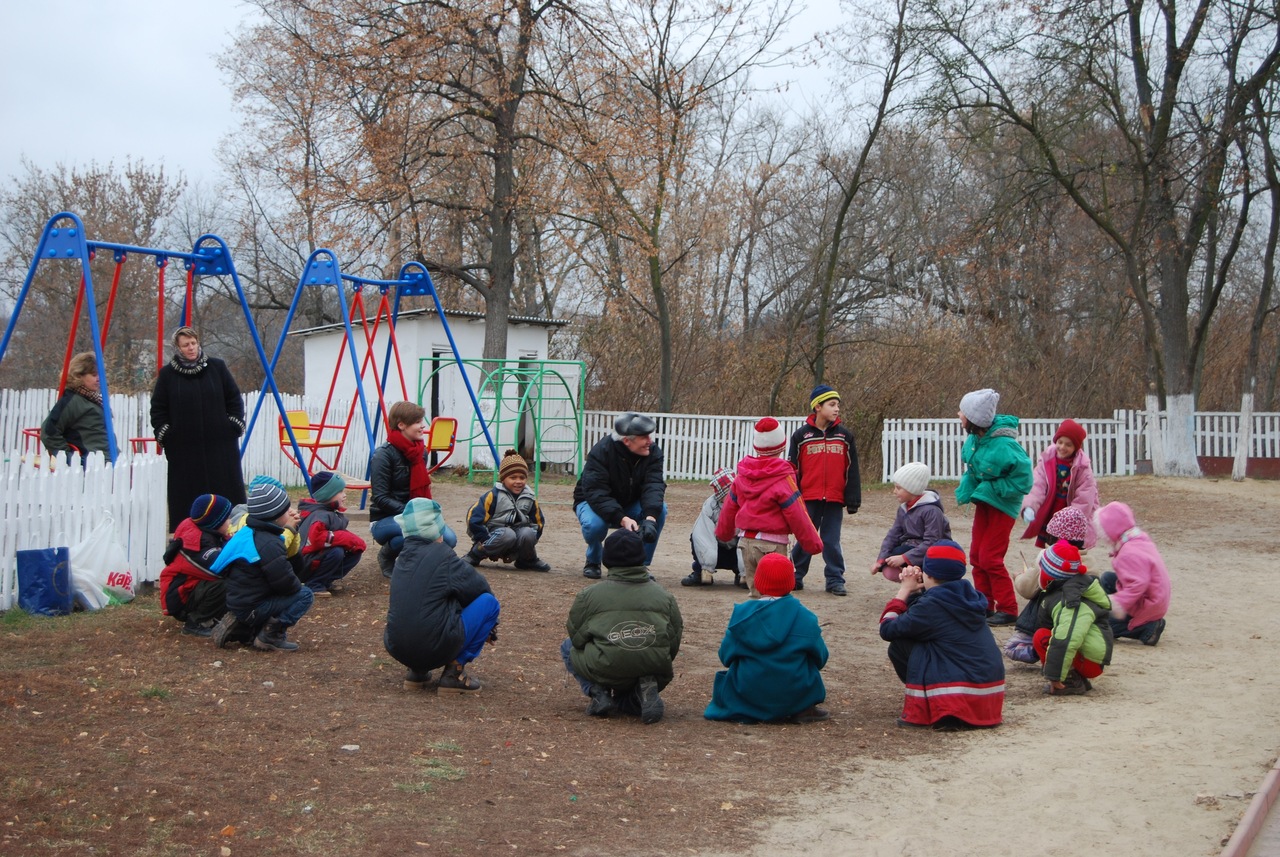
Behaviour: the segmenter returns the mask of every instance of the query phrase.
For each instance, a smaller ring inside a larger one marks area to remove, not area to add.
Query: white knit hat
[[[774,417],[764,417],[755,424],[753,436],[753,455],[757,457],[764,457],[778,455],[786,449],[787,437],[782,427]]]
[[[984,429],[991,426],[996,415],[1000,394],[993,389],[987,388],[970,392],[964,395],[960,401],[959,410],[973,425]]]
[[[901,487],[909,493],[915,496],[922,495],[927,489],[931,475],[930,468],[926,464],[919,462],[910,462],[898,468],[892,476],[892,482]]]

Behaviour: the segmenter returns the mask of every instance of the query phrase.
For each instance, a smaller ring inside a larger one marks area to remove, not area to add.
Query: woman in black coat
[[[168,501],[170,530],[187,517],[195,497],[207,493],[226,497],[233,505],[247,502],[238,441],[244,430],[244,406],[238,387],[223,360],[204,356],[196,331],[184,325],[172,335],[176,351],[172,360],[160,370],[151,399],[151,422],[157,442],[168,459]]]

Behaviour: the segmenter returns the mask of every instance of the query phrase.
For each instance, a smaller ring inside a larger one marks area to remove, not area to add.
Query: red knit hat
[[[1087,434],[1084,428],[1078,423],[1071,419],[1065,419],[1058,428],[1053,437],[1054,443],[1061,437],[1066,437],[1072,441],[1078,451],[1082,447]]]
[[[762,557],[758,563],[754,579],[754,586],[761,595],[772,597],[782,597],[791,593],[795,585],[795,573],[793,564],[784,554],[770,553]]]
[[[1089,569],[1082,563],[1078,549],[1065,540],[1060,540],[1041,552],[1038,562],[1040,572],[1039,579],[1041,589],[1046,589],[1054,580],[1063,580],[1073,575],[1086,574]]]
[[[753,435],[753,455],[759,457],[779,455],[786,449],[787,437],[785,432],[777,420],[772,417],[764,417],[755,424]]]

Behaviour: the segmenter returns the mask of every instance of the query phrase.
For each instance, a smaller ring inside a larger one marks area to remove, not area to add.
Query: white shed
[[[459,441],[466,437],[474,409],[453,358],[453,351],[437,311],[433,307],[402,311],[396,324],[395,338],[408,399],[422,402],[429,416],[455,416],[459,421]],[[351,402],[356,386],[349,355],[343,350],[344,332],[341,323],[296,331],[290,334],[304,339],[304,391],[307,402],[324,403],[341,352],[342,359],[334,389],[334,401]],[[554,328],[568,324],[567,320],[514,316],[508,320],[507,355],[509,365],[548,360],[549,335]],[[481,368],[486,321],[483,312],[445,310],[445,315],[460,357],[467,362],[466,371],[473,390],[480,394]],[[382,375],[390,335],[384,318],[374,342],[372,359],[364,370],[362,383],[371,415],[377,402],[372,363],[376,362],[378,375]],[[401,399],[400,374],[393,351],[385,387],[388,403]],[[354,326],[357,362],[364,367],[368,350],[362,328]],[[488,421],[493,417],[492,396],[484,396],[480,406]],[[515,443],[515,437],[494,437],[499,446]],[[579,373],[571,370],[571,382],[576,388]],[[445,365],[444,370],[433,376],[435,367]],[[503,397],[518,395],[507,389]]]

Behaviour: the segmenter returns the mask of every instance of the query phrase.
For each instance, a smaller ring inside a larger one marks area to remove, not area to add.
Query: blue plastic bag
[[[69,550],[65,547],[21,550],[16,551],[18,586],[18,606],[27,613],[51,616],[67,615],[71,612],[73,600],[69,566]]]

